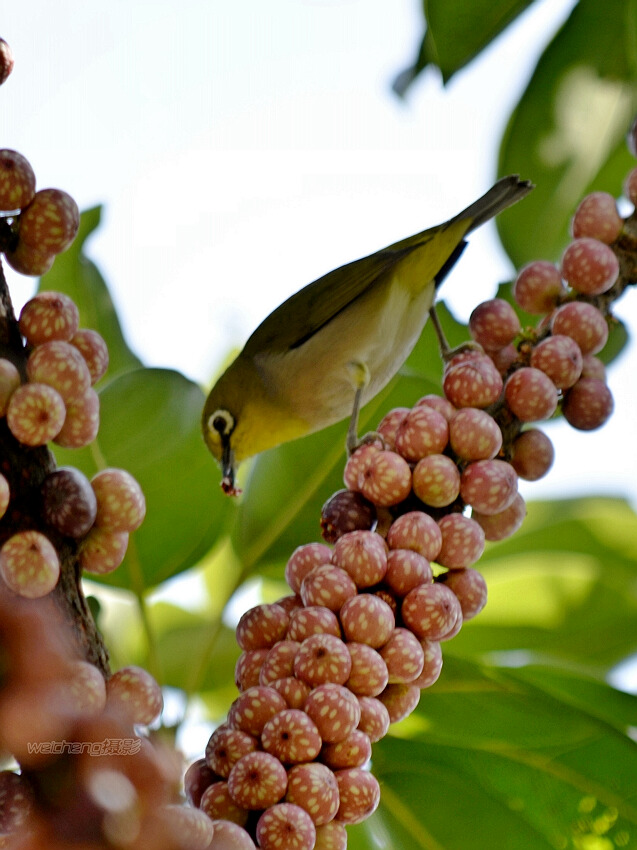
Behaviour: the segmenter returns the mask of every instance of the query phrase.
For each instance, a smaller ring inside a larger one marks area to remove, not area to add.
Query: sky
[[[391,81],[414,57],[422,33],[421,0],[235,0],[231,4],[213,0],[93,0],[22,0],[3,9],[1,35],[11,44],[17,61],[13,75],[0,91],[1,144],[24,153],[35,169],[39,187],[57,186],[71,192],[82,209],[103,203],[103,224],[87,246],[109,283],[129,341],[147,365],[173,367],[206,386],[232,348],[238,348],[267,313],[297,289],[335,267],[450,217],[480,195],[494,181],[498,139],[544,45],[568,13],[575,0],[538,0],[487,54],[443,88],[435,71],[425,73],[402,102],[391,92]],[[634,343],[609,374],[617,409],[612,421],[596,434],[581,434],[560,423],[547,429],[556,446],[556,464],[546,480],[520,487],[526,498],[595,493],[626,495],[637,505],[637,459],[632,430],[637,414],[635,394],[629,395],[637,354]],[[461,320],[513,273],[490,224],[471,236],[471,246],[445,284],[444,297]],[[17,310],[33,293],[34,280],[10,273],[9,280]],[[616,311],[634,329],[637,325],[637,299],[633,292]]]

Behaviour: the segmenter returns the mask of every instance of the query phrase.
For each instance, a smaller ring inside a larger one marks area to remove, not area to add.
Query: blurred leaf
[[[603,189],[617,195],[621,194],[623,179],[633,163],[623,140],[637,106],[636,73],[637,5],[620,0],[609,0],[602,4],[595,0],[581,0],[539,60],[536,69],[511,118],[502,142],[499,157],[499,173],[519,173],[535,182],[536,188],[525,201],[498,218],[498,228],[504,246],[516,267],[538,257],[557,261],[567,243],[569,222],[580,199],[591,190]]]
[[[514,661],[547,658],[588,670],[594,676],[604,675],[609,668],[637,650],[637,516],[625,501],[611,497],[529,503],[527,519],[519,532],[507,540],[488,546],[479,567],[489,583],[489,603],[479,617],[468,624],[454,639],[451,651],[455,654],[484,657],[486,653],[507,653]]]
[[[548,671],[548,687],[544,687],[539,669],[509,671],[450,660],[446,661],[440,681],[423,694],[418,710],[395,731],[407,735],[408,741],[389,736],[374,746],[373,768],[382,786],[381,806],[375,816],[352,833],[366,833],[367,843],[352,843],[352,847],[386,847],[479,850],[548,850],[555,847],[604,848],[627,846],[626,835],[633,835],[637,824],[637,807],[633,804],[637,788],[637,745],[624,732],[609,726],[601,716],[619,696],[607,686],[598,685],[595,694],[599,704],[578,703],[555,687],[555,673]],[[637,700],[626,696],[635,714]],[[577,691],[577,677],[572,673],[570,681]]]
[[[111,379],[121,372],[141,365],[140,361],[128,346],[124,338],[118,317],[106,283],[95,264],[84,254],[84,245],[87,239],[99,226],[102,208],[98,206],[81,213],[80,227],[76,238],[68,250],[57,256],[52,269],[40,279],[39,290],[50,290],[63,292],[73,299],[80,311],[80,326],[97,330],[108,344],[110,362],[107,378]]]
[[[403,97],[411,82],[430,64],[440,67],[444,83],[488,46],[519,14],[532,4],[532,0],[438,0],[423,0],[426,29],[415,64],[400,74],[393,84],[395,92]]]
[[[93,578],[98,581],[141,592],[194,565],[206,554],[222,532],[234,508],[231,500],[222,495],[218,482],[218,471],[201,438],[199,424],[204,397],[200,388],[179,373],[171,370],[142,368],[124,373],[108,383],[100,392],[101,426],[95,446],[78,452],[55,448],[59,465],[70,464],[81,468],[90,478],[97,470],[98,464],[125,468],[138,480],[146,497],[147,515],[140,529],[131,535],[129,550],[123,565],[110,575]]]
[[[239,511],[233,537],[235,547],[247,573],[267,565],[280,571],[296,545],[320,539],[320,506],[336,491],[343,487],[342,475],[346,459],[344,446],[348,423],[342,422],[320,432],[261,454],[253,466]],[[396,406],[411,406],[426,393],[439,392],[442,368],[438,345],[433,329],[428,323],[418,343],[395,379],[361,411],[360,434],[374,429],[387,412]],[[468,336],[465,328],[456,322],[443,304],[436,307],[450,344],[454,345]]]

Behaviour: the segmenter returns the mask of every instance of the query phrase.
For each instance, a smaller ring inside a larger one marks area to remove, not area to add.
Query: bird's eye
[[[234,428],[235,424],[234,418],[230,412],[223,409],[221,409],[214,412],[209,418],[208,422],[210,430],[214,430],[222,437],[230,435]]]

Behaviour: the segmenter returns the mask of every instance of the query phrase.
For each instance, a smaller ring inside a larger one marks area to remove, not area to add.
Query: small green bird
[[[340,267],[301,289],[273,311],[252,334],[242,351],[211,389],[203,409],[202,426],[205,442],[221,466],[223,491],[234,496],[236,468],[241,461],[275,446],[329,426],[351,415],[347,449],[354,449],[359,408],[378,393],[397,372],[417,343],[433,303],[436,289],[462,253],[466,235],[530,192],[533,185],[513,175],[499,180],[485,195],[448,221],[393,244],[373,254]]]

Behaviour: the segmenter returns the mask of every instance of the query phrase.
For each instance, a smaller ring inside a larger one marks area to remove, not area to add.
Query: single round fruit
[[[35,346],[55,340],[69,341],[77,331],[79,323],[79,311],[75,303],[70,297],[63,293],[51,291],[45,291],[37,294],[25,304],[21,311],[19,321],[20,332],[26,339],[29,345]]]
[[[59,189],[49,188],[37,191],[31,202],[22,211],[19,221],[19,239],[27,245],[41,251],[48,251],[56,254],[66,250],[74,239],[79,227],[79,211],[76,203],[69,194]]]
[[[78,350],[69,343],[62,340],[53,340],[37,345],[33,350],[27,362],[27,374],[29,382],[38,382],[53,387],[60,395],[66,403],[70,402],[84,395],[90,387],[90,375],[87,365]]]
[[[564,335],[554,334],[541,341],[531,352],[530,365],[535,368],[539,369],[547,375],[558,389],[566,389],[574,384],[580,376],[583,365],[583,358],[580,348],[572,338]]]
[[[8,482],[4,475],[0,474],[0,520],[5,515],[10,501],[10,487]]]
[[[583,355],[596,353],[602,350],[608,338],[608,325],[601,311],[591,304],[579,300],[562,305],[551,317],[551,329],[553,334],[562,334],[572,338],[578,345]]]
[[[503,299],[495,298],[478,304],[471,314],[469,321],[469,330],[473,339],[477,342],[486,350],[498,350],[511,343],[521,330],[519,318],[511,305]]]
[[[143,668],[136,666],[129,666],[120,669],[109,678],[106,684],[107,704],[120,712],[132,722],[137,724],[148,725],[157,719],[163,708],[163,698],[161,689],[155,679]]]
[[[129,537],[128,532],[115,532],[104,529],[93,527],[82,540],[79,551],[79,561],[81,568],[87,572],[102,575],[112,572],[120,566],[124,559],[128,545]]]
[[[496,421],[485,411],[475,408],[467,407],[455,412],[449,424],[450,444],[454,452],[461,460],[472,461],[495,458],[502,445],[502,433]]]
[[[45,521],[63,535],[75,538],[80,538],[87,534],[94,522],[97,512],[97,502],[92,488],[87,478],[77,469],[70,467],[62,467],[46,476],[41,489],[43,502],[43,514]]]
[[[91,385],[95,384],[107,371],[109,363],[109,355],[107,346],[105,341],[97,331],[90,329],[78,329],[70,339],[71,344],[78,349],[87,364],[91,378]]]
[[[284,797],[287,787],[287,774],[279,758],[267,752],[258,751],[245,754],[233,765],[228,777],[228,790],[233,801],[242,808],[249,810],[262,810],[274,805]]]
[[[442,566],[452,569],[467,567],[472,565],[479,560],[484,550],[485,542],[484,532],[475,520],[458,513],[451,513],[441,518],[438,523],[442,534],[442,544],[440,552],[436,560]]]
[[[506,509],[513,501],[517,493],[517,475],[513,467],[507,462],[495,459],[476,461],[467,465],[462,473],[460,495],[464,502],[480,513],[489,515],[499,513]]]
[[[325,765],[317,762],[294,765],[288,772],[288,786],[285,798],[286,802],[292,803],[304,809],[310,816],[314,824],[318,826],[331,822],[337,813],[339,805],[339,798],[338,785],[331,769]]]
[[[486,355],[480,355],[470,360],[457,363],[446,369],[443,380],[443,387],[446,398],[457,408],[469,407],[484,408],[497,401],[501,394],[503,385],[502,378],[490,358]]]
[[[538,480],[548,473],[553,463],[555,454],[553,445],[549,437],[537,428],[532,428],[521,433],[513,442],[511,464],[521,479],[532,481]]]
[[[4,148],[0,153],[0,211],[7,212],[16,211],[21,209],[29,204],[35,193],[36,178],[31,165],[25,157],[16,151]]]
[[[522,422],[529,422],[543,420],[550,418],[557,408],[558,398],[557,390],[551,379],[542,371],[533,367],[523,367],[513,373],[507,380],[505,387],[505,400],[512,413]]]
[[[51,252],[34,248],[19,240],[17,244],[12,250],[6,250],[5,257],[8,265],[18,273],[30,276],[41,276],[45,274],[50,270],[54,263],[55,255]]]
[[[96,526],[113,531],[122,531],[131,532],[139,528],[145,516],[146,510],[145,498],[139,484],[131,474],[121,469],[108,468],[99,472],[90,480],[97,499],[97,509]]]
[[[309,814],[302,808],[292,803],[281,803],[267,808],[259,818],[256,828],[256,834],[259,847],[264,850],[311,850],[315,847],[316,833],[315,826]]]
[[[39,598],[51,592],[57,584],[60,571],[59,558],[53,545],[46,536],[35,530],[16,532],[5,542],[0,550],[0,573],[6,584],[14,593],[30,599]]]
[[[0,417],[6,416],[9,402],[12,395],[18,388],[21,383],[20,375],[14,363],[9,360],[4,358],[0,358]]]
[[[12,51],[9,45],[4,39],[0,38],[0,86],[4,83],[13,70],[14,62]]]
[[[374,507],[361,493],[346,489],[336,491],[323,506],[321,512],[321,533],[324,540],[329,543],[335,543],[342,535],[354,530],[368,530],[372,528],[376,517],[376,511]]]
[[[623,229],[623,221],[618,212],[615,198],[607,192],[597,191],[585,196],[577,207],[572,223],[572,233],[575,238],[586,237],[591,237],[609,245],[617,239]]]
[[[29,383],[21,386],[13,392],[9,401],[6,418],[9,429],[15,438],[24,445],[33,446],[41,446],[55,438],[62,428],[66,414],[64,402],[59,393],[53,388],[45,384],[35,383]]]
[[[340,804],[336,820],[342,823],[351,824],[361,823],[375,811],[380,801],[380,787],[375,777],[368,771],[358,768],[351,768],[345,770],[337,771],[335,775],[339,790]]]
[[[562,297],[567,293],[559,271],[555,265],[547,261],[533,261],[520,271],[514,283],[513,290],[514,297],[519,306],[528,313],[539,315],[549,314],[556,306]]]
[[[445,455],[438,454],[428,456],[420,460],[413,471],[413,490],[417,497],[426,505],[437,508],[449,506],[457,499],[460,491],[460,473],[454,461]]]
[[[562,276],[576,292],[591,296],[602,294],[610,289],[617,279],[619,272],[619,263],[617,257],[610,247],[603,242],[589,237],[582,237],[573,241],[564,252],[562,259]]]
[[[611,391],[604,382],[593,378],[585,378],[578,381],[566,394],[562,408],[564,416],[571,426],[579,430],[587,431],[596,429],[602,426],[611,416],[614,408],[614,401]]]

